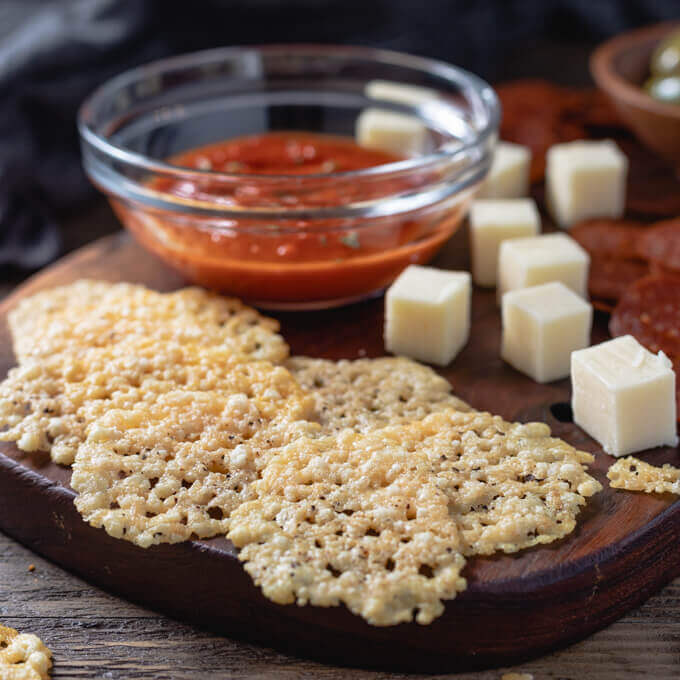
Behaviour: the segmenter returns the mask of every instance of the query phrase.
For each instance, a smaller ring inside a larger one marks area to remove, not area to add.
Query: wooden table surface
[[[109,680],[253,679],[274,677],[289,680],[301,678],[375,680],[403,678],[457,678],[461,680],[498,680],[506,672],[531,673],[535,679],[551,678],[563,680],[622,680],[645,677],[669,680],[680,677],[680,579],[676,580],[642,606],[606,629],[570,647],[511,669],[499,669],[479,673],[439,676],[399,675],[326,666],[207,633],[134,605],[101,591],[42,559],[0,533],[0,622],[23,631],[37,633],[53,651],[55,662],[53,673],[55,679],[99,678]],[[108,209],[100,203],[65,225],[67,246],[74,247],[118,228]],[[0,297],[9,292],[18,281],[0,283]]]

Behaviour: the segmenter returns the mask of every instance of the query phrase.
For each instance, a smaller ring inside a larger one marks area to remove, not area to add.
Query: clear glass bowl
[[[491,87],[469,72],[440,62],[374,49],[336,46],[285,46],[253,48],[223,48],[158,61],[122,74],[101,86],[81,107],[79,121],[84,168],[95,185],[108,196],[121,221],[143,245],[195,283],[235,295],[254,304],[271,308],[318,308],[347,303],[383,290],[407,264],[428,262],[460,224],[471,197],[488,170],[499,124],[499,104]],[[188,150],[235,137],[273,131],[298,131],[353,136],[358,116],[369,107],[415,116],[426,128],[426,142],[420,155],[362,170],[308,175],[263,175],[184,168],[168,163],[166,159]],[[365,86],[375,79],[428,87],[438,92],[439,97],[412,105],[367,97]],[[183,195],[182,186],[192,189]]]

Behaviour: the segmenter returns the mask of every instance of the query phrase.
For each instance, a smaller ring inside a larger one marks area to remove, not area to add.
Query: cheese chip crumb
[[[51,652],[38,637],[32,634],[20,634],[15,630],[0,624],[0,678],[8,680],[46,680],[49,676],[52,665]]]
[[[116,345],[134,336],[161,341],[173,341],[179,344],[222,345],[235,354],[245,355],[249,358],[279,362],[288,356],[288,347],[278,333],[278,322],[264,317],[235,299],[225,297],[194,287],[163,294],[138,285],[87,280],[81,280],[72,284],[43,291],[23,300],[8,316],[16,357],[22,362],[31,357],[43,358],[65,351],[75,353],[84,348]]]
[[[465,411],[473,410],[465,403],[451,393],[451,383],[428,367],[406,358],[386,358],[333,361],[303,357],[291,357],[285,364],[303,388],[311,393],[316,403],[316,419],[320,422],[323,433],[330,434],[344,428],[351,428],[359,432],[368,432],[389,424],[420,419],[433,412],[449,408]]]
[[[389,426],[364,435],[347,429],[336,435],[314,440],[301,436],[273,456],[252,488],[256,498],[240,506],[232,515],[228,536],[239,549],[245,568],[266,595],[275,602],[333,606],[342,603],[373,625],[391,625],[412,620],[425,625],[444,612],[442,600],[451,599],[466,586],[460,573],[466,555],[508,552],[561,538],[574,529],[576,516],[587,498],[601,487],[584,469],[593,457],[549,436],[548,427],[540,424],[516,425],[486,413],[467,413],[448,409],[409,423]]]
[[[633,491],[640,491],[648,493],[667,493],[680,494],[680,469],[665,463],[661,468],[652,465],[631,456],[617,460],[609,469],[607,474],[611,487]]]

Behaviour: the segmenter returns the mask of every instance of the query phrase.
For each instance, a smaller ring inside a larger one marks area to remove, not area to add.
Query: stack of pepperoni
[[[538,182],[543,179],[545,171],[545,155],[549,147],[554,144],[592,137],[609,136],[609,131],[619,129],[621,125],[616,113],[604,95],[597,90],[566,88],[541,80],[526,79],[513,81],[496,87],[500,99],[503,113],[500,131],[500,139],[528,146],[532,151],[531,182]]]
[[[537,80],[522,80],[497,87],[503,108],[502,139],[530,146],[533,154],[531,173],[534,193],[540,198],[547,149],[554,144],[580,139],[614,138],[630,160],[625,219],[590,219],[573,227],[569,233],[591,254],[589,292],[594,306],[611,314],[609,329],[613,337],[631,333],[652,352],[663,351],[673,362],[676,372],[680,373],[680,183],[673,170],[641,146],[621,124],[615,112],[601,93],[591,89],[576,90]],[[680,404],[680,380],[677,398]]]

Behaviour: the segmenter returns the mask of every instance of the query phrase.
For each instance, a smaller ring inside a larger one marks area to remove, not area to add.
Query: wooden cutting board
[[[604,475],[612,460],[573,423],[560,421],[568,416],[569,380],[541,386],[507,366],[499,358],[500,320],[493,292],[475,290],[471,338],[465,349],[442,374],[452,381],[455,392],[478,409],[486,409],[513,420],[543,420],[551,426],[556,435],[597,456],[592,470],[605,489],[589,501],[573,534],[559,542],[510,555],[471,559],[463,572],[470,585],[431,625],[405,624],[387,628],[372,627],[342,607],[330,609],[275,605],[264,598],[242,569],[229,542],[217,539],[142,549],[84,524],[74,507],[69,471],[52,464],[45,454],[24,454],[9,444],[0,444],[0,529],[60,565],[104,589],[170,615],[233,636],[273,646],[284,651],[334,663],[399,670],[446,671],[485,667],[518,661],[581,638],[615,620],[680,573],[680,505],[671,498],[610,490]],[[0,306],[0,376],[15,363],[6,321],[6,312],[24,297],[39,290],[86,277],[142,283],[160,290],[171,290],[183,284],[178,277],[122,233],[96,242],[68,257],[31,279]],[[292,353],[337,359],[382,356],[382,300],[378,299],[334,311],[277,314]],[[451,268],[467,267],[467,239],[462,231],[453,238],[435,264]],[[658,449],[644,457],[652,463],[680,463],[677,449]],[[606,339],[606,317],[595,316],[593,343]]]

